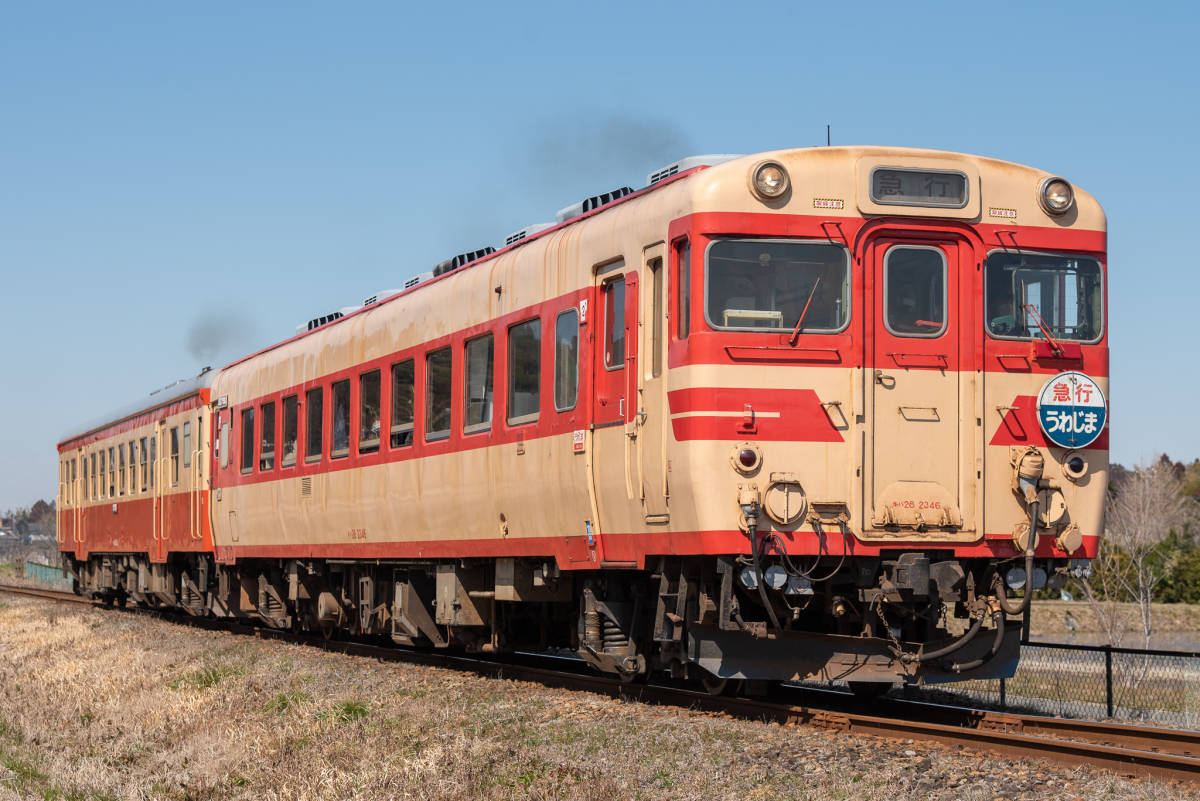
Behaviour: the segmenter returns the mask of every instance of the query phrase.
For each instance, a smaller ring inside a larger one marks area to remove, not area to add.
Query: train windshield
[[[713,242],[708,249],[706,261],[706,314],[709,326],[721,330],[792,331],[803,316],[802,331],[809,333],[839,332],[848,324],[850,309],[849,254],[845,248],[833,244],[776,240],[724,239]]]
[[[989,332],[995,337],[1024,339],[1043,338],[1039,317],[1056,339],[1089,342],[1099,341],[1102,331],[1102,272],[1097,260],[1085,257],[999,252],[990,255],[985,264],[986,296],[986,319]]]

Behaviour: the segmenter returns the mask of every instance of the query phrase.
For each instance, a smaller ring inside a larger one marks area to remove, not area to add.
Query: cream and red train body
[[[1049,378],[1075,370],[1107,393],[1107,337],[1104,328],[1105,219],[1095,200],[1078,190],[1060,212],[1043,199],[1052,175],[1010,163],[946,152],[864,147],[791,150],[690,165],[640,191],[591,198],[556,224],[463,264],[443,264],[437,277],[209,374],[187,393],[62,442],[61,546],[86,592],[288,625],[391,634],[398,641],[488,649],[568,644],[600,669],[633,675],[661,668],[726,678],[775,679],[818,677],[884,682],[1006,675],[1014,668],[1017,634],[998,609],[1013,608],[996,576],[1025,563],[1054,577],[1096,553],[1107,473],[1107,432],[1078,450],[1057,447],[1042,432],[1036,399]],[[134,440],[158,436],[155,487],[128,497],[92,491],[71,462]],[[187,480],[172,482],[170,435],[186,412],[204,436]],[[978,637],[955,639],[944,629],[943,611],[987,623]],[[201,519],[177,522],[185,500]]]

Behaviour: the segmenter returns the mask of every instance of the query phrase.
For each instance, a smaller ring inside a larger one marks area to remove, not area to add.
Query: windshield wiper
[[[789,340],[789,345],[794,346],[798,337],[803,322],[820,281],[820,276],[818,276],[808,298]]]

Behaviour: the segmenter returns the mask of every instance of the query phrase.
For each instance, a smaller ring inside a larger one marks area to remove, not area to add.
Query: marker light
[[[758,587],[758,581],[756,572],[753,567],[748,565],[741,570],[739,577],[742,585],[748,589],[753,590]]]
[[[1051,214],[1060,215],[1070,210],[1074,204],[1074,194],[1070,183],[1060,177],[1049,177],[1041,182],[1039,189],[1039,200],[1044,210]]]
[[[1020,590],[1026,585],[1026,574],[1024,569],[1020,567],[1012,567],[1005,575],[1005,582],[1012,590]]]
[[[768,588],[775,590],[780,590],[784,588],[787,583],[788,577],[787,571],[780,564],[775,564],[768,567],[764,572],[764,582]]]
[[[784,195],[789,187],[789,179],[787,171],[781,164],[771,161],[761,163],[755,167],[752,173],[752,187],[755,193],[762,199],[767,200],[776,199]]]

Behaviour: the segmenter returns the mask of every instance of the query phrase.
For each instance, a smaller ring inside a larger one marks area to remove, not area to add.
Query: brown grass
[[[0,798],[73,799],[718,799],[962,799],[1023,798],[1170,799],[1192,797],[1185,789],[1030,763],[1011,763],[931,746],[746,722],[424,667],[387,664],[241,636],[204,632],[129,614],[81,609],[10,597],[0,599]]]

